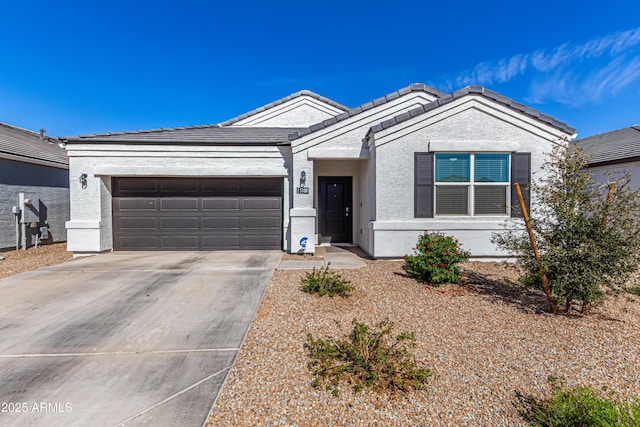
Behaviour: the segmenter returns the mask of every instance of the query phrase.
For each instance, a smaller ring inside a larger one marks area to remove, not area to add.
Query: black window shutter
[[[419,218],[434,218],[434,153],[426,152],[428,153],[415,153],[414,172],[414,217]]]
[[[522,214],[516,192],[513,184],[519,183],[527,211],[530,212],[530,191],[529,187],[531,180],[531,153],[511,153],[511,203],[512,207],[511,214],[512,217],[522,217]]]

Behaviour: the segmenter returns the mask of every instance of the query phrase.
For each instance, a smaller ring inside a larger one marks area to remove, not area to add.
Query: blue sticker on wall
[[[306,248],[308,239],[307,237],[302,237],[299,242],[301,247],[304,248]]]

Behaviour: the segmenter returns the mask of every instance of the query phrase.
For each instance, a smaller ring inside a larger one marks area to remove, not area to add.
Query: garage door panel
[[[228,235],[224,236],[202,236],[202,249],[235,249],[241,246],[240,243],[240,236],[234,235]]]
[[[145,210],[146,211],[150,210],[155,211],[157,210],[157,200],[154,198],[118,198],[117,210],[120,211]]]
[[[124,250],[155,250],[159,247],[160,243],[159,237],[155,236],[141,235],[143,236],[122,236],[120,239],[120,243],[123,248],[127,248]]]
[[[157,179],[133,178],[119,178],[113,187],[115,191],[117,191],[120,196],[149,194],[154,194],[157,192],[159,183]]]
[[[182,194],[186,194],[190,193],[197,194],[199,193],[199,184],[197,180],[173,179],[165,179],[167,178],[161,180],[160,185],[160,192],[165,193],[176,194],[174,193]]]
[[[282,179],[269,178],[263,183],[262,179],[234,178],[205,178],[194,179],[160,178],[155,179],[139,178],[114,178],[112,183],[113,193],[113,234],[115,250],[187,250],[282,249]],[[276,193],[271,197],[270,192]]]
[[[199,241],[198,236],[172,235],[165,235],[160,237],[161,241],[161,249],[174,249],[195,250],[199,249]]]
[[[121,229],[126,230],[128,229],[133,230],[156,230],[158,227],[158,222],[156,217],[125,217],[123,218],[118,218],[116,226]]]
[[[280,195],[282,191],[282,186],[283,184],[281,179],[273,179],[251,180],[246,180],[242,181],[242,189],[245,194],[266,195]]]
[[[252,210],[256,209],[261,210],[270,209],[276,211],[280,211],[281,207],[281,203],[279,199],[271,198],[244,198],[242,201],[242,206],[243,210]]]
[[[175,210],[186,211],[184,210],[198,211],[199,202],[197,198],[161,198],[160,201],[160,208],[162,211],[167,210]]]
[[[202,222],[202,228],[206,230],[216,230],[220,229],[225,230],[240,230],[240,218],[236,217],[203,217]]]
[[[191,230],[199,230],[199,224],[198,217],[187,217],[180,216],[176,217],[161,217],[161,229],[166,230],[170,229]]]
[[[244,229],[260,229],[275,230],[279,230],[280,226],[280,217],[244,217],[242,220],[242,224]]]
[[[240,207],[240,200],[236,198],[224,198],[214,199],[206,198],[202,200],[202,206],[203,210],[232,210],[239,211]]]
[[[211,194],[219,194],[236,195],[241,192],[241,183],[240,179],[228,178],[211,178],[207,179],[202,179],[202,188],[203,192]]]
[[[242,236],[243,243],[243,247],[247,249],[255,249],[259,248],[272,249],[280,249],[280,246],[274,244],[275,238],[277,236],[266,234],[268,235],[250,235]]]

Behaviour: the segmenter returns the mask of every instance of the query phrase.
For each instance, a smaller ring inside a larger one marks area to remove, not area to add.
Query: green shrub
[[[636,285],[627,289],[627,293],[628,292],[637,296],[640,296],[640,285]]]
[[[428,232],[426,229],[423,234],[419,236],[414,255],[408,255],[404,258],[408,272],[419,280],[430,283],[435,286],[446,283],[458,283],[460,276],[460,272],[456,264],[468,260],[470,256],[470,252],[462,250],[460,244],[456,238],[436,232]]]
[[[424,388],[431,373],[428,369],[418,367],[409,349],[415,347],[415,334],[404,332],[392,338],[393,323],[386,319],[371,327],[359,322],[354,318],[352,322],[353,328],[346,340],[316,339],[309,333],[308,342],[305,346],[308,350],[311,360],[308,365],[314,376],[313,387],[324,386],[335,395],[338,395],[338,384],[342,381],[349,383],[357,393],[365,387],[370,387],[375,390],[406,391]]]
[[[599,397],[592,389],[585,387],[568,388],[561,382],[554,390],[549,398],[539,400],[532,397],[522,398],[519,407],[519,414],[532,425],[548,427],[617,426],[640,426],[640,399],[637,398],[629,402],[615,401]]]
[[[339,274],[329,270],[330,262],[325,268],[317,270],[315,268],[301,279],[301,290],[307,293],[317,294],[320,296],[328,295],[331,297],[338,295],[342,297],[347,297],[353,289],[353,287],[349,281],[342,278]]]

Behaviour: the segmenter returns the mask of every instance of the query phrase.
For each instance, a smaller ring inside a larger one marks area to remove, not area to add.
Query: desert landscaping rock
[[[637,327],[640,316],[640,299],[624,294],[594,308],[590,316],[546,314],[544,294],[524,291],[515,282],[519,272],[500,263],[467,263],[464,269],[469,285],[449,285],[433,288],[417,282],[404,273],[401,262],[370,261],[364,269],[339,271],[356,286],[350,298],[321,298],[300,292],[300,279],[306,271],[280,270],[275,272],[239,355],[208,419],[209,426],[262,425],[321,426],[379,426],[484,425],[501,426],[524,425],[513,403],[517,392],[541,397],[550,390],[548,375],[565,376],[568,385],[580,385],[612,391],[622,398],[640,395],[640,333]],[[415,331],[418,345],[415,351],[417,363],[434,371],[426,390],[393,396],[365,391],[356,394],[346,387],[341,388],[339,397],[311,386],[312,377],[307,368],[308,358],[303,346],[308,332],[317,337],[339,337],[349,332],[353,317],[370,324],[387,317],[394,322],[396,331]]]
[[[32,247],[26,250],[22,250],[6,252],[0,258],[4,258],[0,268],[0,279],[28,271],[73,260],[73,254],[66,249],[66,243],[57,243],[54,244],[36,247]]]

